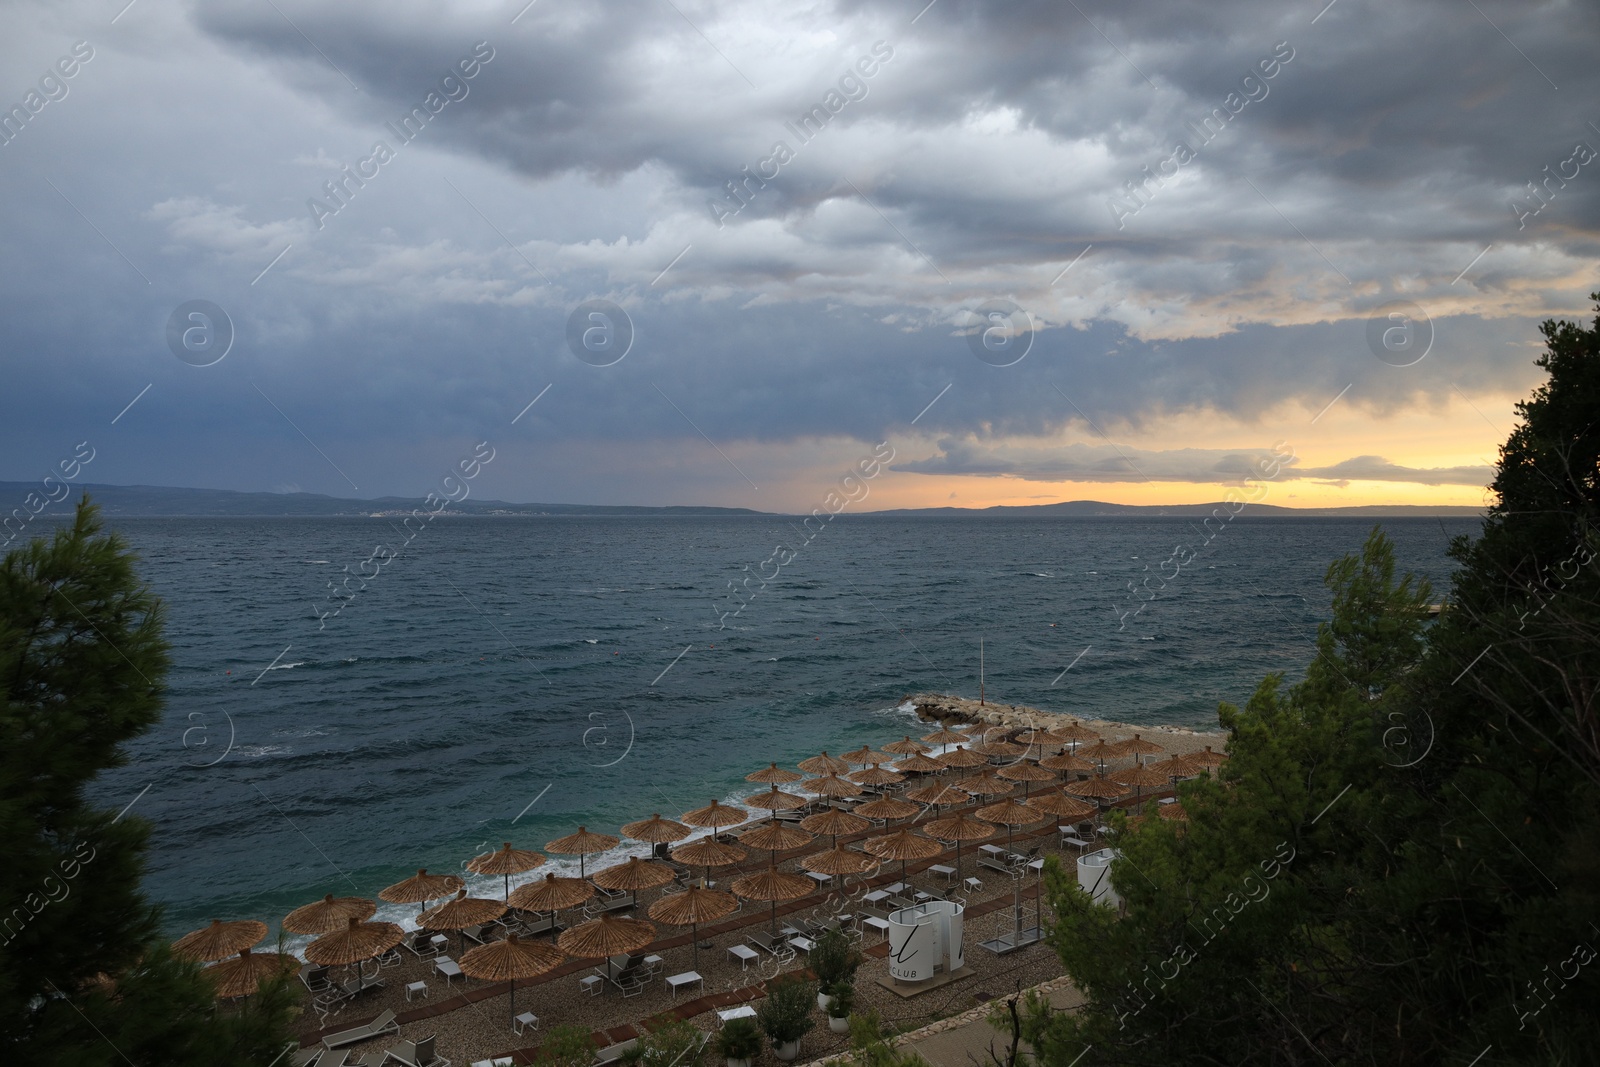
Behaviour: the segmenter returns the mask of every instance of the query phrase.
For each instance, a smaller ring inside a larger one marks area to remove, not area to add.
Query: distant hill
[[[86,489],[107,515],[179,517],[260,517],[283,516],[328,517],[399,516],[424,505],[420,498],[388,496],[368,500],[350,499],[311,493],[276,493],[134,485],[127,486],[87,483],[73,486],[74,498]],[[1086,500],[1027,506],[999,506],[977,509],[947,507],[842,513],[851,517],[1008,519],[1013,518],[1204,518],[1224,504],[1126,505]],[[650,506],[519,503],[470,499],[448,507],[448,514],[474,516],[748,516],[777,514],[748,509],[704,506]],[[1239,517],[1478,518],[1484,510],[1472,507],[1387,505],[1323,508],[1294,508],[1268,504],[1250,504]],[[0,482],[0,499],[19,504],[27,494],[39,490],[39,482]]]

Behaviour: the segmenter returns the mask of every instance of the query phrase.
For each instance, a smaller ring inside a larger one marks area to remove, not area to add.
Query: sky
[[[1249,498],[1289,506],[1482,503],[1517,401],[1539,383],[1540,321],[1588,316],[1600,278],[1600,67],[1593,62],[1600,10],[1585,4],[1453,0],[1173,3],[679,0],[410,2],[23,0],[0,8],[1,323],[0,480],[72,471],[76,481],[425,498],[427,493],[528,502],[724,506],[808,512],[865,468],[852,509],[1087,500],[1158,504],[1215,500],[1265,468]]]

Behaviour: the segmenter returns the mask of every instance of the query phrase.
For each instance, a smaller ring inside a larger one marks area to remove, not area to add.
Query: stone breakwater
[[[1225,731],[1204,732],[1178,726],[1134,724],[1110,720],[1093,719],[1021,705],[988,700],[980,704],[979,700],[952,695],[923,693],[905,697],[922,720],[944,724],[982,723],[1007,728],[1048,728],[1076,721],[1089,729],[1115,740],[1136,734],[1157,739],[1172,753],[1196,751],[1206,744],[1222,752],[1228,737]]]

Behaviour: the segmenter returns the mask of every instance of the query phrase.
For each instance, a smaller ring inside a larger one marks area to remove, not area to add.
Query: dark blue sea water
[[[324,893],[368,895],[422,866],[445,871],[506,839],[533,848],[582,824],[605,831],[657,811],[672,814],[745,791],[744,774],[771,759],[790,764],[825,747],[837,752],[916,730],[903,698],[921,690],[977,695],[981,637],[988,698],[1115,720],[1214,727],[1218,701],[1242,702],[1266,672],[1302,673],[1329,600],[1321,579],[1330,560],[1360,547],[1368,522],[1239,518],[1210,542],[1188,521],[896,519],[842,516],[808,543],[724,630],[726,584],[800,538],[790,520],[765,517],[437,519],[332,618],[327,583],[400,538],[389,519],[117,519],[114,524],[142,556],[141,572],[166,603],[174,660],[164,724],[132,746],[130,764],[105,776],[97,792],[109,808],[129,803],[156,826],[147,885],[176,933],[215,917],[277,918]],[[1449,537],[1476,530],[1476,521],[1388,521],[1402,565],[1444,584]],[[1137,606],[1126,584],[1155,572],[1180,544],[1199,555],[1120,630],[1118,615]]]

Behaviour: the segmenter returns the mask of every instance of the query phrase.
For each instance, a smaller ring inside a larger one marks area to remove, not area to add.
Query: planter
[[[833,998],[824,992],[819,992],[817,996],[817,1006],[819,1010],[827,1011]]]
[[[832,1032],[842,1034],[848,1033],[850,1028],[850,1021],[849,1016],[839,1017],[835,1017],[830,1015],[828,1021],[829,1028]]]
[[[797,1058],[799,1051],[799,1040],[789,1041],[775,1046],[774,1051],[775,1058],[782,1061],[792,1061]]]
[[[727,1067],[750,1067],[752,1061],[747,1059],[729,1058],[725,1060]]]

